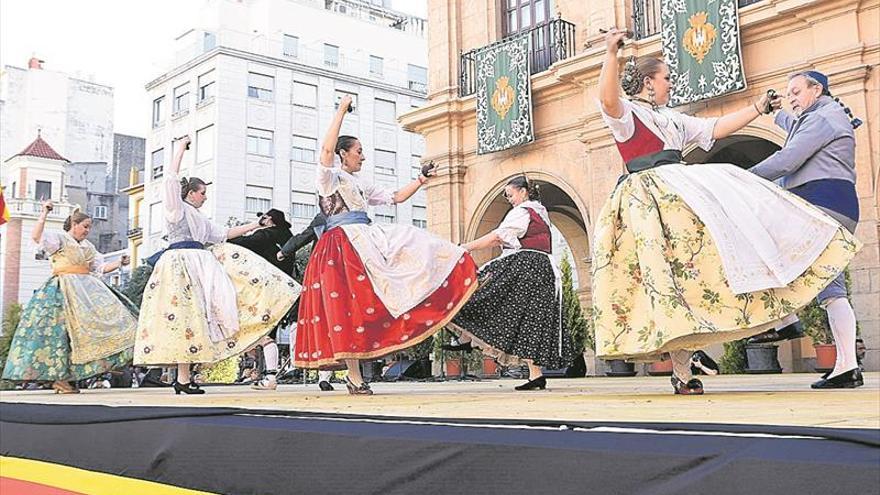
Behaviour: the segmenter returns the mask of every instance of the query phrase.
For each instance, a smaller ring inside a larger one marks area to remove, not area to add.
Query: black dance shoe
[[[851,370],[831,378],[824,378],[810,385],[812,389],[829,389],[852,388],[856,388],[864,385],[863,377],[859,368],[855,368]]]
[[[515,390],[520,391],[526,391],[539,389],[543,391],[546,387],[546,377],[542,376],[531,380],[524,384],[515,387]]]
[[[787,340],[794,340],[805,336],[802,323],[799,320],[778,330],[770,330],[752,337],[748,341],[749,344],[769,343]]]
[[[453,345],[449,344],[441,345],[441,349],[445,351],[454,351],[452,352],[458,351],[470,353],[473,349],[472,345],[470,341],[461,344]]]
[[[674,375],[671,377],[671,381],[675,395],[702,395],[704,392],[703,385],[701,381],[695,378],[690,380],[686,383]]]
[[[318,384],[320,390],[325,392],[334,390],[333,386],[327,381],[321,380]]]
[[[698,350],[692,355],[691,362],[692,373],[696,373],[701,372],[707,375],[717,375],[719,371],[719,366],[711,357],[701,350]]]
[[[178,395],[182,392],[186,394],[203,394],[206,392],[200,388],[192,382],[185,384],[181,384],[175,380],[173,383],[173,387],[176,395]]]

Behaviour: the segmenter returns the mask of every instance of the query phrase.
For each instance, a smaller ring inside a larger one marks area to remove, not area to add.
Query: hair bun
[[[630,59],[626,62],[621,79],[621,86],[627,96],[635,96],[642,90],[643,82],[643,77],[637,66],[635,57],[630,57]]]

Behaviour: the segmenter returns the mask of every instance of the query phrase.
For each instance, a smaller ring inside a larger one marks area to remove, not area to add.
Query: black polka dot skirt
[[[485,352],[508,364],[524,359],[531,359],[537,365],[552,369],[563,368],[571,363],[573,356],[570,334],[564,326],[560,329],[560,301],[555,289],[555,280],[550,258],[546,255],[531,251],[520,251],[484,266],[479,275],[479,288],[452,321],[449,327],[452,331],[471,338]]]

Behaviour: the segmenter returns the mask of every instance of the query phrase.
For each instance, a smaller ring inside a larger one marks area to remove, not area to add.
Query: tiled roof
[[[29,145],[24,150],[9,159],[19,156],[32,156],[42,158],[70,162],[59,154],[38,134],[37,138]]]

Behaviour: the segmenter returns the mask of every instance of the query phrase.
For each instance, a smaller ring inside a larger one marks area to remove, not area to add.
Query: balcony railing
[[[660,20],[661,0],[633,0],[632,5],[633,32],[635,39],[643,39],[660,33]],[[741,8],[759,2],[763,0],[738,0],[738,7]]]
[[[12,216],[23,216],[36,217],[40,215],[42,210],[42,202],[38,200],[29,198],[19,198],[5,197],[6,207]],[[73,211],[74,205],[62,201],[54,203],[53,210],[48,214],[48,218],[62,220],[66,219]]]
[[[547,23],[535,27],[527,32],[531,38],[530,59],[531,68],[529,73],[534,74],[545,71],[555,62],[569,58],[575,54],[575,25],[560,18],[556,18]],[[477,77],[476,56],[478,52],[487,48],[488,46],[471,50],[461,55],[460,60],[460,70],[459,95],[463,97],[476,93],[476,75]]]

